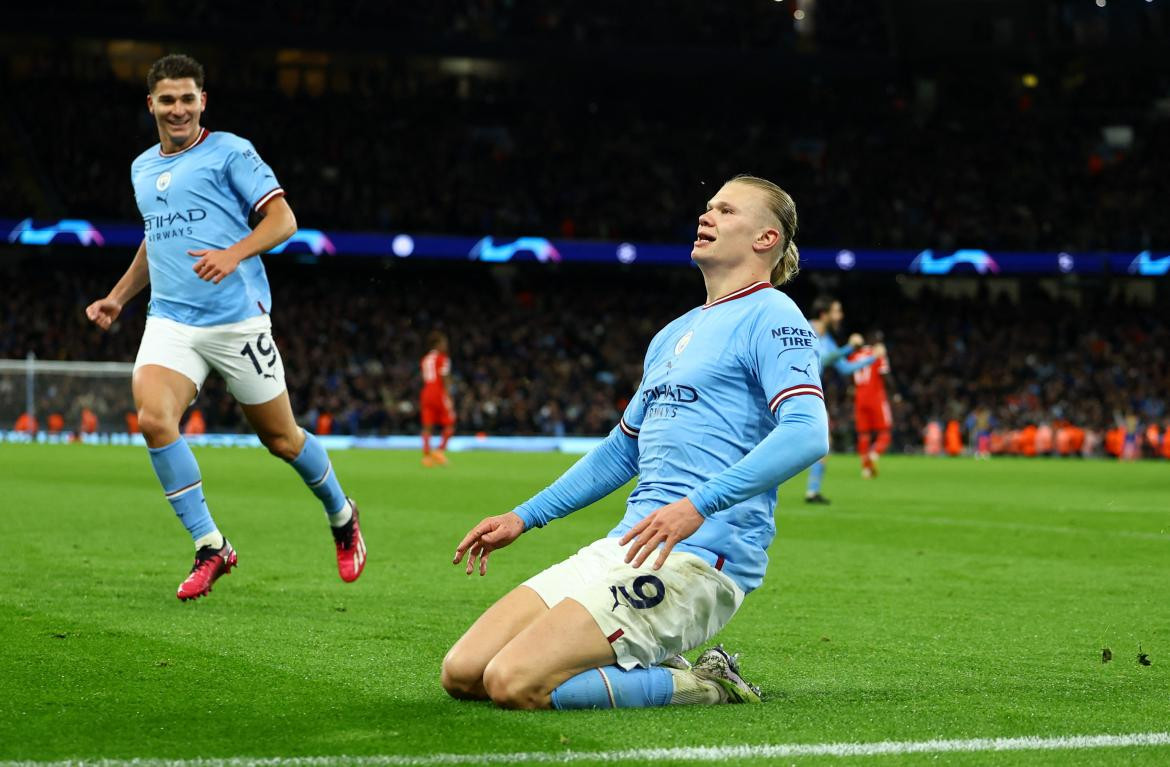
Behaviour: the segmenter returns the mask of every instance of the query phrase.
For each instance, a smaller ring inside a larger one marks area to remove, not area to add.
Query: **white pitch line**
[[[25,761],[0,761],[0,767],[342,767],[349,764],[358,767],[428,767],[432,765],[604,762],[649,762],[661,760],[712,762],[739,759],[821,756],[849,757],[932,753],[1077,750],[1127,747],[1170,746],[1170,731],[1113,735],[1089,735],[1050,737],[985,738],[961,740],[892,741],[862,743],[832,743],[650,748],[609,751],[518,752],[514,753],[295,757],[246,757],[195,759],[159,759],[155,758],[71,760],[47,762]]]

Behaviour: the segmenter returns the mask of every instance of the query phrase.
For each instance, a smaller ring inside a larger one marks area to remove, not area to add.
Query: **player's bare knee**
[[[278,434],[262,434],[260,437],[261,441],[272,455],[276,456],[286,461],[292,461],[296,459],[302,446],[297,444],[292,435]]]
[[[150,443],[157,443],[166,441],[167,436],[177,432],[178,423],[171,415],[150,407],[143,407],[138,410],[138,425],[141,432]]]
[[[483,678],[484,688],[492,702],[501,708],[514,709],[535,709],[543,707],[544,696],[538,685],[533,684],[531,679],[518,667],[495,658],[484,671]]]
[[[473,697],[482,697],[483,679],[483,668],[479,663],[471,662],[453,649],[444,659],[441,668],[441,684],[449,695],[454,698],[461,699]]]
[[[492,701],[498,705],[506,707],[505,702],[509,693],[508,686],[509,669],[503,664],[494,659],[484,669],[483,682],[485,690]]]

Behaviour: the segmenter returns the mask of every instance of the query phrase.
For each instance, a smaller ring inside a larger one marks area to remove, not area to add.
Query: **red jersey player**
[[[421,395],[420,410],[422,429],[423,457],[422,461],[424,466],[444,465],[448,462],[444,452],[454,429],[455,419],[452,401],[449,393],[450,379],[450,366],[447,337],[441,332],[433,330],[427,338],[431,349],[422,359],[420,365],[423,384]],[[432,427],[437,424],[442,428],[441,441],[437,450],[431,451],[431,441]]]
[[[874,355],[880,360],[876,363],[853,372],[855,388],[854,405],[855,425],[858,437],[857,449],[862,461],[862,476],[868,478],[877,477],[877,463],[880,456],[890,446],[892,421],[890,408],[885,389],[884,376],[890,373],[889,363],[884,345],[880,343],[873,347],[864,346],[850,354],[850,359]],[[877,432],[876,440],[871,443],[872,432]]]

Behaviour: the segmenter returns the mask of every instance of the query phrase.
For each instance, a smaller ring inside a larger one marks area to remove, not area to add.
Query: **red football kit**
[[[854,412],[856,429],[860,432],[882,431],[890,429],[892,425],[891,413],[886,393],[883,377],[890,372],[888,358],[883,358],[877,362],[853,372],[855,388]],[[851,361],[861,357],[872,355],[872,349],[867,346],[853,352],[849,357]]]
[[[877,459],[890,445],[892,420],[890,408],[885,389],[884,376],[890,372],[888,358],[884,357],[879,361],[853,372],[855,388],[854,403],[855,426],[858,437],[857,447],[862,465],[862,476],[868,478],[877,477]],[[873,354],[869,346],[857,350],[850,356],[850,360]],[[878,433],[875,440],[871,437],[874,432]]]
[[[423,426],[452,426],[455,421],[452,403],[444,384],[444,377],[450,374],[450,361],[447,355],[433,349],[423,357],[420,364],[423,385],[420,404],[421,422]]]

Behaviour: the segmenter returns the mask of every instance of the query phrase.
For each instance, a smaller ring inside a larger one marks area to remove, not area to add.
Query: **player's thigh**
[[[177,427],[185,410],[198,394],[195,383],[182,373],[159,365],[151,364],[135,368],[132,377],[132,390],[134,402],[139,415],[140,427],[148,432],[153,431],[152,427],[167,426]]]
[[[575,675],[587,670],[613,664],[616,659],[612,645],[588,609],[574,599],[566,598],[531,623],[498,652],[485,669],[484,686],[494,701],[502,705],[521,707],[540,707],[548,705],[548,697],[555,688]]]
[[[281,356],[272,335],[270,315],[260,315],[240,322],[200,329],[196,349],[206,362],[224,378],[230,393],[242,405],[259,405],[272,402],[285,392],[285,373]]]
[[[462,681],[482,679],[483,671],[498,652],[529,625],[550,610],[541,597],[529,587],[520,585],[496,602],[484,612],[450,649],[444,660],[444,676],[458,677]]]
[[[180,437],[179,425],[183,412],[194,400],[209,371],[208,367],[193,348],[192,336],[196,328],[161,318],[149,318],[141,341],[132,376],[132,390],[140,429],[149,447],[156,448],[172,443]]]
[[[148,318],[136,358],[132,378],[132,392],[137,410],[158,416],[165,414],[173,415],[176,421],[195,398],[211,368],[196,350],[196,333],[200,329],[162,318]]]

